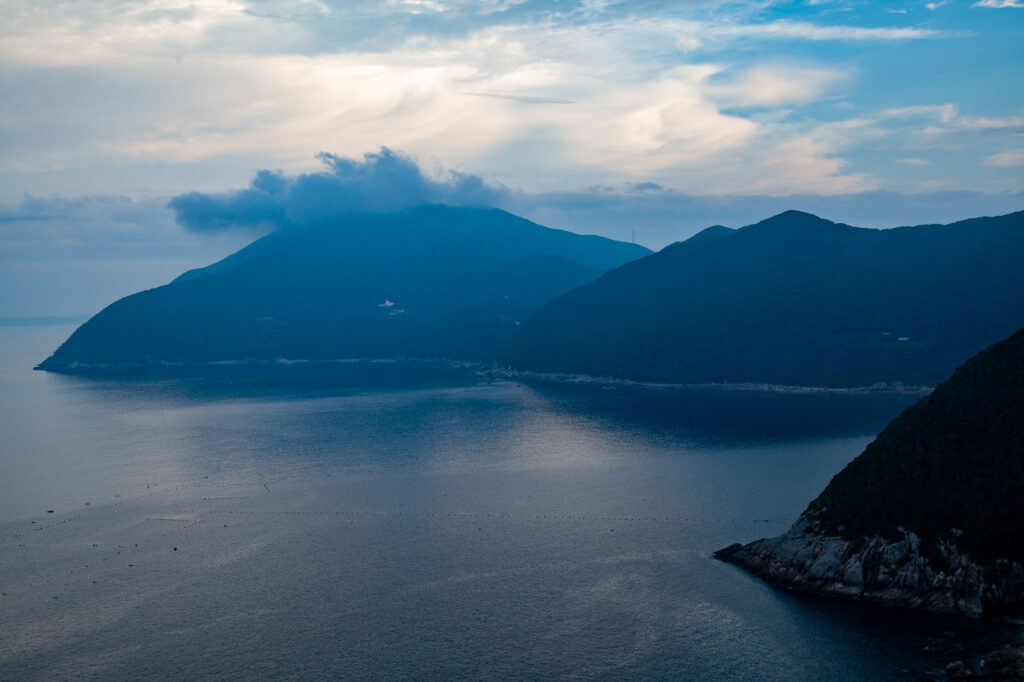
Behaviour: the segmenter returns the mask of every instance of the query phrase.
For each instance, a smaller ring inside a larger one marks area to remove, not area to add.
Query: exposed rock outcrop
[[[978,616],[1024,601],[1024,328],[969,360],[929,395],[903,412],[856,458],[838,473],[785,535],[744,545],[733,545],[716,553],[716,557],[736,564],[777,585],[812,593],[861,599],[937,612]]]
[[[746,545],[734,544],[715,553],[715,557],[737,565],[775,585],[807,593],[856,599],[941,613],[952,613],[977,616],[1001,609],[1024,598],[1024,565],[1003,560],[988,570],[973,562],[950,542],[942,543],[930,556],[923,552],[921,538],[908,531],[898,541],[877,537],[857,541],[822,534],[812,521],[802,517],[788,532],[778,537],[759,540]]]

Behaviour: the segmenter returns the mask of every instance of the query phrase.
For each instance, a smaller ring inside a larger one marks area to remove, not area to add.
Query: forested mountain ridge
[[[1001,558],[1024,563],[1024,329],[985,350],[958,369],[952,377],[889,424],[858,458],[837,474],[805,513],[824,531],[850,539],[867,536],[900,537],[899,528],[912,529],[928,547],[949,541],[978,561],[989,565]]]
[[[504,351],[503,360],[514,367],[544,372],[563,372],[680,383],[741,382],[840,387],[892,383],[935,385],[963,361],[1024,323],[1024,212],[955,223],[875,230],[834,223],[806,213],[790,211],[738,230],[716,227],[610,272],[545,304],[524,323]]]
[[[603,271],[650,252],[640,246],[546,228],[499,210],[426,205],[387,215],[362,215],[320,225],[274,232],[213,265],[186,273],[174,282],[118,300],[81,326],[40,368],[59,371],[84,371],[175,364],[287,359],[318,360],[351,358],[416,357],[483,359],[540,304],[599,275]]]

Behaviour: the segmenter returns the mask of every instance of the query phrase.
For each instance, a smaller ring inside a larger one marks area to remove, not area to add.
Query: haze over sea
[[[1005,624],[923,616],[857,604],[829,603],[781,592],[709,556],[717,547],[781,533],[840,468],[916,395],[821,395],[561,385],[527,385],[382,364],[248,376],[99,380],[32,372],[30,368],[71,332],[69,327],[0,328],[0,592],[0,679],[123,678],[599,679],[900,680],[941,664],[921,651],[927,641],[951,629],[970,651],[982,651],[1005,635]]]

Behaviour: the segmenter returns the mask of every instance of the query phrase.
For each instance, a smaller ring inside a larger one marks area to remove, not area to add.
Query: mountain
[[[185,273],[170,284],[122,298],[86,322],[38,368],[57,371],[86,371],[171,363],[202,363],[247,360],[373,358],[404,356],[476,359],[485,356],[537,307],[553,297],[600,275],[604,271],[650,252],[640,246],[546,228],[499,210],[427,205],[388,215],[364,215],[317,226],[274,232],[213,265]]]
[[[637,261],[630,262],[541,306],[522,326],[503,352],[503,360],[516,368],[679,383],[742,382],[841,387],[900,382],[934,386],[963,361],[1024,323],[1024,211],[996,218],[979,218],[956,223],[876,230],[835,223],[792,210],[739,230],[716,226]]]
[[[715,556],[739,565],[773,583],[798,590],[971,615],[996,611],[1024,600],[1024,328],[968,361],[927,397],[904,411],[856,458],[837,475],[788,532],[780,537],[722,549]]]

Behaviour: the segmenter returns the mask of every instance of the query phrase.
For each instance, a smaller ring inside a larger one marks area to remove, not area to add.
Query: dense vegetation
[[[839,473],[807,510],[825,530],[852,539],[873,535],[899,536],[898,526],[917,533],[932,551],[940,539],[951,539],[975,560],[985,564],[1001,557],[1024,563],[1024,329],[968,361],[927,397],[911,407],[889,425],[866,450]]]
[[[545,228],[499,210],[424,206],[391,215],[367,215],[307,228],[297,228],[270,234],[215,265],[184,274],[171,284],[120,299],[83,325],[42,365],[42,369],[73,370],[77,365],[165,362],[199,362],[245,360],[411,357],[483,358],[537,307],[556,295],[592,279],[605,270],[650,252],[640,246]]]
[[[366,215],[273,233],[214,265],[186,273],[173,283],[116,301],[76,331],[41,367],[56,370],[88,370],[90,366],[247,360],[423,357],[500,361],[519,368],[669,382],[760,382],[812,386],[858,386],[894,382],[935,385],[967,358],[1024,324],[1024,212],[946,225],[873,230],[833,223],[805,213],[789,212],[736,231],[719,225],[655,254],[635,245],[544,228],[499,210],[424,206],[389,215]]]
[[[515,366],[541,371],[566,372],[672,382],[760,382],[818,386],[857,386],[882,382],[933,385],[947,377],[961,362],[1024,324],[1024,212],[951,224],[877,230],[854,228],[793,210],[740,230],[714,227],[648,257],[623,265],[590,283],[563,294],[534,313],[505,350],[504,359]]]

